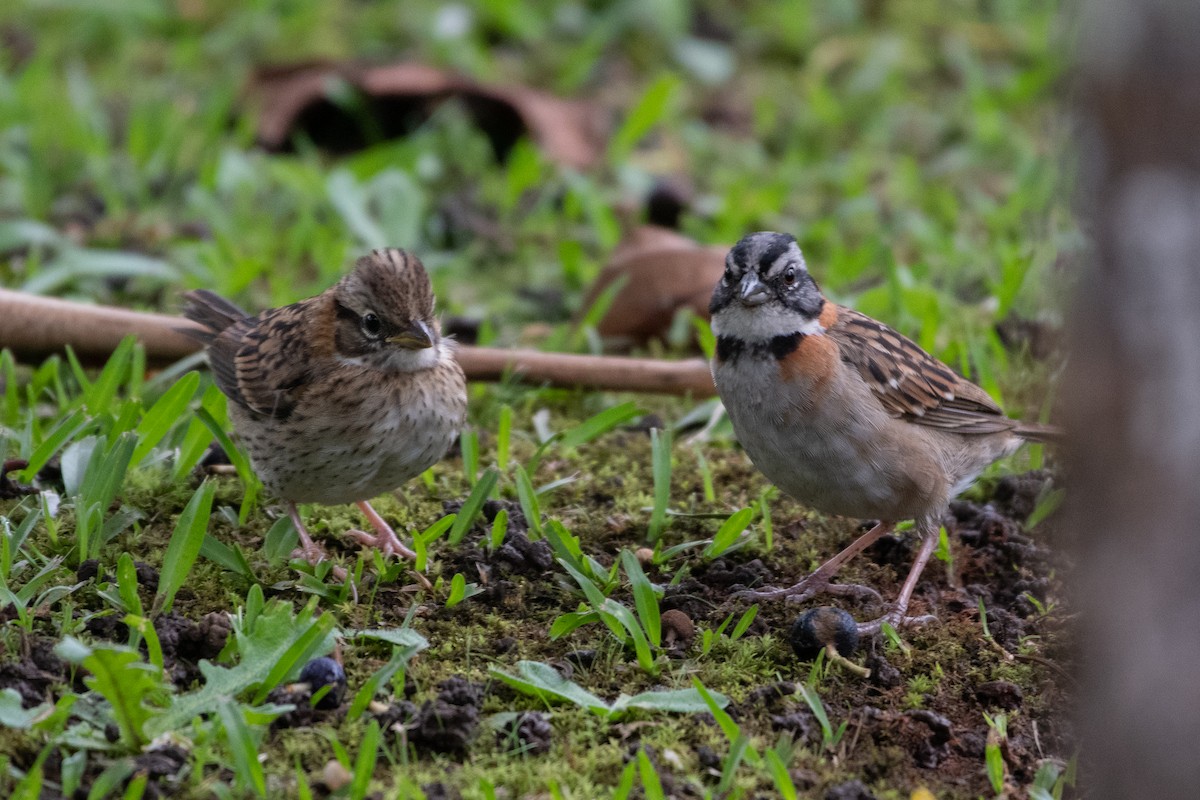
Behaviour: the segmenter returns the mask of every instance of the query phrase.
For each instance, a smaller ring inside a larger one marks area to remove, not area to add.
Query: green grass
[[[327,288],[364,249],[388,243],[417,251],[430,268],[442,313],[482,318],[481,343],[586,350],[595,338],[567,323],[647,190],[661,175],[684,176],[695,188],[681,227],[700,242],[728,244],[753,229],[794,232],[826,293],[896,326],[1031,419],[1044,413],[1058,364],[1003,345],[995,325],[1006,317],[1055,324],[1084,240],[1069,207],[1069,128],[1053,102],[1064,69],[1065,33],[1052,5],[1025,0],[726,4],[702,0],[494,2],[101,2],[18,1],[0,7],[0,138],[0,285],[51,295],[174,312],[184,288],[208,287],[253,308],[289,302]],[[736,706],[765,682],[805,679],[783,638],[791,610],[714,604],[698,612],[696,642],[681,660],[662,652],[660,595],[718,564],[762,558],[784,579],[827,558],[853,523],[815,518],[784,496],[772,496],[719,422],[700,443],[673,425],[711,416],[700,402],[497,385],[471,387],[470,437],[440,465],[376,507],[416,540],[429,588],[403,566],[335,550],[339,532],[362,523],[351,508],[305,509],[312,528],[365,588],[356,604],[328,570],[289,560],[291,526],[276,523],[246,460],[235,451],[234,473],[201,478],[197,466],[214,437],[228,437],[225,401],[206,375],[146,372],[140,349],[128,343],[100,370],[84,370],[70,355],[22,366],[0,351],[0,458],[31,462],[12,477],[47,491],[0,502],[0,661],[17,660],[49,642],[87,681],[56,686],[36,718],[10,693],[0,693],[0,792],[24,797],[88,782],[137,797],[140,749],[168,730],[185,743],[186,763],[172,785],[182,796],[301,796],[332,759],[354,775],[341,796],[421,797],[419,786],[442,780],[471,799],[502,786],[514,796],[670,796],[670,781],[688,781],[716,794],[805,796],[795,774],[815,775],[819,789],[867,773],[878,797],[904,797],[922,781],[940,797],[985,794],[1018,776],[997,760],[997,741],[944,785],[855,730],[863,687],[835,673],[790,703],[822,712],[814,739],[782,740],[761,708]],[[411,135],[336,158],[304,146],[287,155],[259,151],[242,91],[255,65],[307,58],[418,59],[500,84],[520,82],[610,108],[615,127],[597,166],[583,173],[558,167],[525,140],[501,163],[462,105],[446,103]],[[957,620],[943,629],[902,633],[911,649],[887,648],[904,679],[869,703],[899,715],[909,706],[936,710],[969,692],[965,676],[1018,680],[1035,695],[1040,674]],[[371,699],[431,699],[446,676],[501,683],[500,673],[535,689],[491,689],[469,759],[416,751],[367,716]],[[271,729],[281,711],[266,698],[337,641],[348,672],[352,713],[303,729]],[[222,657],[177,685],[154,624],[166,611],[195,622],[211,612],[231,615],[234,632]],[[512,540],[518,510],[556,558],[546,575],[481,575],[474,565]],[[546,710],[554,732],[549,754],[513,754],[485,723],[524,710]],[[1072,749],[1050,749],[1034,787],[1060,796]],[[546,673],[574,650],[594,650],[594,662],[568,678],[590,701]],[[1012,732],[1055,709],[1047,703],[1003,718]],[[625,428],[648,413],[667,426],[650,435]],[[480,517],[489,498],[507,503],[495,524]],[[1000,468],[1011,472],[1039,462],[1021,453]],[[144,585],[136,561],[157,570],[158,588]],[[631,555],[646,544],[656,549],[651,565]],[[717,751],[719,766],[701,764],[701,746]],[[1053,525],[1049,499],[1032,521]],[[443,500],[465,502],[456,518],[445,515]],[[681,355],[679,345],[653,346],[657,355]],[[725,714],[716,698],[730,698],[740,716]],[[61,465],[61,485],[41,469]],[[76,572],[95,559],[95,578]]]

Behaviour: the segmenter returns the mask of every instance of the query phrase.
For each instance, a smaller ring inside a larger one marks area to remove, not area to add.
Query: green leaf
[[[52,708],[50,703],[43,703],[29,709],[23,707],[22,695],[13,688],[5,688],[0,691],[0,726],[17,729],[29,729],[41,717],[49,713]]]
[[[187,727],[196,716],[210,712],[223,697],[235,697],[250,688],[268,686],[263,694],[287,676],[289,670],[298,670],[303,660],[330,652],[335,645],[334,618],[329,613],[314,619],[312,607],[307,607],[294,616],[290,603],[273,600],[257,611],[257,604],[251,600],[259,593],[252,589],[245,606],[233,620],[233,641],[230,650],[239,656],[235,666],[218,666],[205,659],[198,662],[204,685],[195,691],[179,695],[165,712],[150,723],[150,733],[154,735]]]
[[[138,443],[132,457],[132,464],[140,464],[162,440],[175,424],[179,422],[195,394],[200,382],[199,372],[192,371],[187,373],[174,383],[145,413],[140,424],[136,428]]]
[[[457,545],[465,535],[480,512],[494,489],[499,477],[498,471],[493,467],[485,471],[484,475],[477,481],[457,515],[451,528],[448,543],[452,545]]]
[[[85,679],[85,684],[108,701],[126,747],[132,751],[141,750],[150,740],[148,726],[162,719],[163,710],[149,705],[150,701],[161,701],[166,695],[166,688],[162,683],[159,671],[142,661],[139,653],[131,648],[116,645],[98,644],[90,647],[68,636],[56,649],[56,653],[65,660],[80,664],[92,674]]]
[[[359,718],[368,705],[375,697],[383,685],[390,680],[401,669],[405,667],[411,658],[427,645],[423,637],[416,636],[422,640],[422,646],[394,646],[391,658],[385,665],[370,676],[356,694],[347,712],[347,719],[352,721]],[[409,629],[398,629],[398,632],[406,631],[416,634]]]
[[[748,755],[752,751],[749,738],[745,733],[739,730],[731,743],[730,752],[726,758],[723,766],[721,778],[717,787],[718,794],[724,794],[732,785],[737,771],[743,760],[748,760]]]
[[[95,416],[110,412],[117,392],[128,371],[133,350],[137,339],[132,336],[125,336],[107,360],[100,374],[86,391],[86,404],[90,413]]]
[[[657,675],[659,670],[648,640],[637,619],[629,609],[611,598],[607,598],[596,610],[600,612],[602,620],[609,614],[629,633],[629,638],[633,643],[638,662],[644,671],[652,675]],[[609,628],[613,628],[612,624],[608,622]]]
[[[247,457],[234,443],[210,411],[203,405],[195,411],[197,416],[225,451],[234,467],[245,488],[244,500],[239,515],[239,522],[244,522],[261,485],[254,473]]]
[[[540,509],[535,490],[527,473],[521,465],[516,466],[516,482],[519,500],[522,510],[534,539],[542,538],[543,533]]]
[[[30,464],[18,475],[18,480],[27,482],[33,479],[36,475],[62,446],[67,442],[74,439],[95,424],[93,420],[88,419],[82,410],[77,410],[60,421],[38,446],[28,460]]]
[[[368,724],[359,746],[359,753],[354,765],[352,781],[349,788],[349,797],[353,800],[363,800],[367,795],[370,780],[374,772],[381,740],[381,734],[378,720],[372,719]]]
[[[170,610],[176,593],[186,580],[202,548],[207,531],[215,489],[215,483],[205,481],[193,495],[178,519],[163,560],[155,604],[163,613]]]
[[[320,652],[329,652],[323,649],[336,623],[332,614],[323,614],[314,621],[298,636],[283,651],[272,665],[258,689],[253,701],[255,705],[262,703],[273,688],[283,682],[287,676],[299,673],[305,663]]]
[[[134,614],[126,614],[122,620],[125,624],[139,633],[145,640],[149,661],[161,674],[164,668],[164,661],[161,643],[151,620],[145,617]]]
[[[216,709],[221,720],[225,737],[233,757],[235,771],[242,783],[247,785],[259,797],[266,797],[266,781],[262,766],[258,759],[258,745],[246,720],[242,707],[229,697],[218,698]]]
[[[767,751],[764,757],[769,773],[770,773],[776,789],[783,800],[796,800],[798,796],[797,790],[785,765],[776,750],[772,749]]]
[[[731,744],[735,743],[739,737],[744,736],[740,728],[728,713],[723,710],[726,703],[721,702],[722,696],[717,693],[709,691],[697,678],[693,677],[693,685],[724,734]],[[753,765],[758,765],[760,758],[755,748],[751,745],[747,750],[746,759]]]
[[[661,781],[646,753],[645,748],[639,748],[637,760],[639,773],[643,787],[646,800],[662,800],[664,794]]]
[[[345,634],[347,638],[358,639],[358,638],[369,639],[386,642],[401,647],[423,649],[429,647],[429,642],[423,635],[408,627],[385,629],[368,629],[352,631]]]
[[[600,621],[600,615],[594,611],[568,612],[561,615],[552,623],[549,633],[551,639],[558,639],[585,625]]]
[[[704,557],[709,560],[714,559],[734,548],[741,536],[748,526],[754,515],[754,508],[743,508],[730,516],[721,526],[711,542],[703,552]]]
[[[206,533],[203,539],[200,549],[200,554],[222,567],[249,580],[254,581],[256,577],[249,563],[241,549],[236,545],[232,548],[226,545],[211,535]]]
[[[1065,498],[1065,489],[1049,489],[1040,493],[1037,499],[1035,507],[1025,522],[1026,529],[1032,529],[1051,515],[1059,508]]]
[[[464,599],[466,591],[466,582],[462,573],[455,573],[451,581],[451,588],[445,604],[447,608],[451,608],[455,606]]]
[[[621,560],[625,570],[630,579],[638,617],[650,643],[655,647],[661,646],[661,620],[657,594],[634,554],[627,550],[621,550]]]
[[[730,640],[735,641],[741,637],[753,622],[757,615],[759,608],[758,604],[753,604],[745,611],[734,628],[730,635]]]
[[[113,763],[94,779],[87,796],[87,800],[103,800],[112,796],[127,780],[136,768],[132,759],[122,759]]]
[[[474,486],[477,479],[480,455],[478,434],[473,430],[464,430],[460,435],[460,448],[465,474],[468,485]]]
[[[278,566],[287,560],[298,544],[298,534],[290,515],[283,515],[276,520],[268,531],[263,540],[262,552],[272,566]]]
[[[710,710],[708,702],[695,687],[685,689],[642,692],[636,695],[619,697],[612,705],[612,714],[618,715],[630,709],[638,709],[679,713],[702,713]],[[729,699],[719,692],[709,692],[709,696],[718,709],[722,709],[728,705]]]
[[[111,278],[123,277],[151,280],[160,285],[165,285],[179,281],[179,272],[164,260],[132,252],[89,249],[72,246],[60,250],[57,257],[22,285],[21,290],[33,294],[48,294],[79,279],[88,277]]]
[[[672,463],[672,445],[673,437],[670,430],[651,429],[652,467],[654,494],[654,504],[648,527],[647,539],[652,545],[657,543],[664,527],[670,498]]]
[[[610,163],[619,163],[626,160],[639,141],[656,125],[665,117],[672,98],[681,85],[680,79],[672,75],[664,75],[647,89],[637,103],[629,111],[625,119],[610,141],[608,156]]]
[[[609,704],[572,681],[568,680],[552,667],[540,662],[522,660],[517,663],[518,677],[497,668],[490,669],[489,673],[492,677],[502,681],[516,690],[539,699],[548,705],[554,702],[569,702],[606,717],[610,711]]]
[[[117,579],[119,596],[123,604],[123,609],[136,615],[141,616],[144,612],[138,592],[138,581],[132,556],[127,551],[119,557],[117,567]]]
[[[798,690],[820,725],[823,735],[823,744],[827,749],[836,745],[837,737],[833,729],[825,708],[816,690],[806,682],[798,685]]]
[[[594,440],[624,423],[644,413],[637,403],[630,401],[609,408],[585,420],[574,427],[562,433],[559,443],[564,447],[572,448],[581,446]]]
[[[985,745],[985,759],[986,769],[990,784],[997,795],[1001,794],[1004,788],[1005,766],[1002,751],[998,743],[990,742]]]
[[[493,520],[491,531],[489,537],[489,549],[493,552],[497,550],[502,546],[508,530],[509,517],[507,509],[502,508],[496,514]]]
[[[637,771],[637,763],[634,761],[629,761],[623,770],[622,775],[611,797],[611,800],[627,800],[632,792],[635,781],[638,776]]]

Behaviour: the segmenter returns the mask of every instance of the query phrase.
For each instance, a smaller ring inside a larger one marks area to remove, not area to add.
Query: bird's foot
[[[416,553],[401,542],[399,538],[391,527],[366,501],[357,504],[377,533],[373,535],[357,529],[348,531],[347,535],[363,546],[378,550],[385,556],[397,556],[412,560],[416,560]]]
[[[325,561],[329,561],[329,556],[321,546],[310,540],[307,544],[296,548],[291,554],[293,558],[301,558],[314,567]],[[344,567],[334,564],[331,569],[331,573],[336,580],[345,583],[349,578],[349,573]]]
[[[831,582],[831,576],[824,575],[818,570],[793,586],[781,588],[769,588],[758,590],[747,590],[737,593],[736,598],[756,601],[784,599],[791,603],[800,603],[822,594],[883,601],[878,592],[868,586],[856,584],[835,584]]]
[[[302,558],[314,567],[324,561],[328,561],[329,557],[325,550],[311,538],[299,515],[298,510],[294,504],[288,503],[289,514],[296,529],[300,540],[300,545],[292,553],[293,558]],[[331,572],[335,579],[344,583],[349,580],[349,573],[345,568],[338,565],[333,565]],[[357,589],[352,585],[352,589],[357,601]]]

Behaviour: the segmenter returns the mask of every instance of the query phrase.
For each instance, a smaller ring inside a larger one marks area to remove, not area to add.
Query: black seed
[[[818,607],[808,610],[798,617],[789,632],[788,639],[797,657],[803,660],[810,660],[816,657],[820,650],[828,645],[833,645],[839,654],[848,658],[856,651],[859,641],[859,632],[854,619],[844,610],[831,607]]]
[[[300,675],[300,682],[308,683],[314,696],[322,687],[331,686],[330,690],[317,702],[316,707],[323,709],[335,708],[340,704],[346,690],[347,680],[342,665],[332,658],[328,657],[320,657],[307,662]]]

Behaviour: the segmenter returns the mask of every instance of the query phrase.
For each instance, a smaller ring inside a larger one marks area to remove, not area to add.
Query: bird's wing
[[[1016,423],[1004,415],[1001,409],[985,391],[959,376],[912,341],[889,327],[856,311],[839,306],[837,319],[827,332],[839,345],[842,360],[856,369],[881,404],[891,415],[917,424],[969,434],[986,434],[1013,430]]]
[[[255,317],[247,317],[229,326],[214,338],[208,349],[209,360],[217,385],[232,401],[257,414],[281,420],[289,417],[312,380],[312,348],[300,308],[296,305],[266,311]]]

